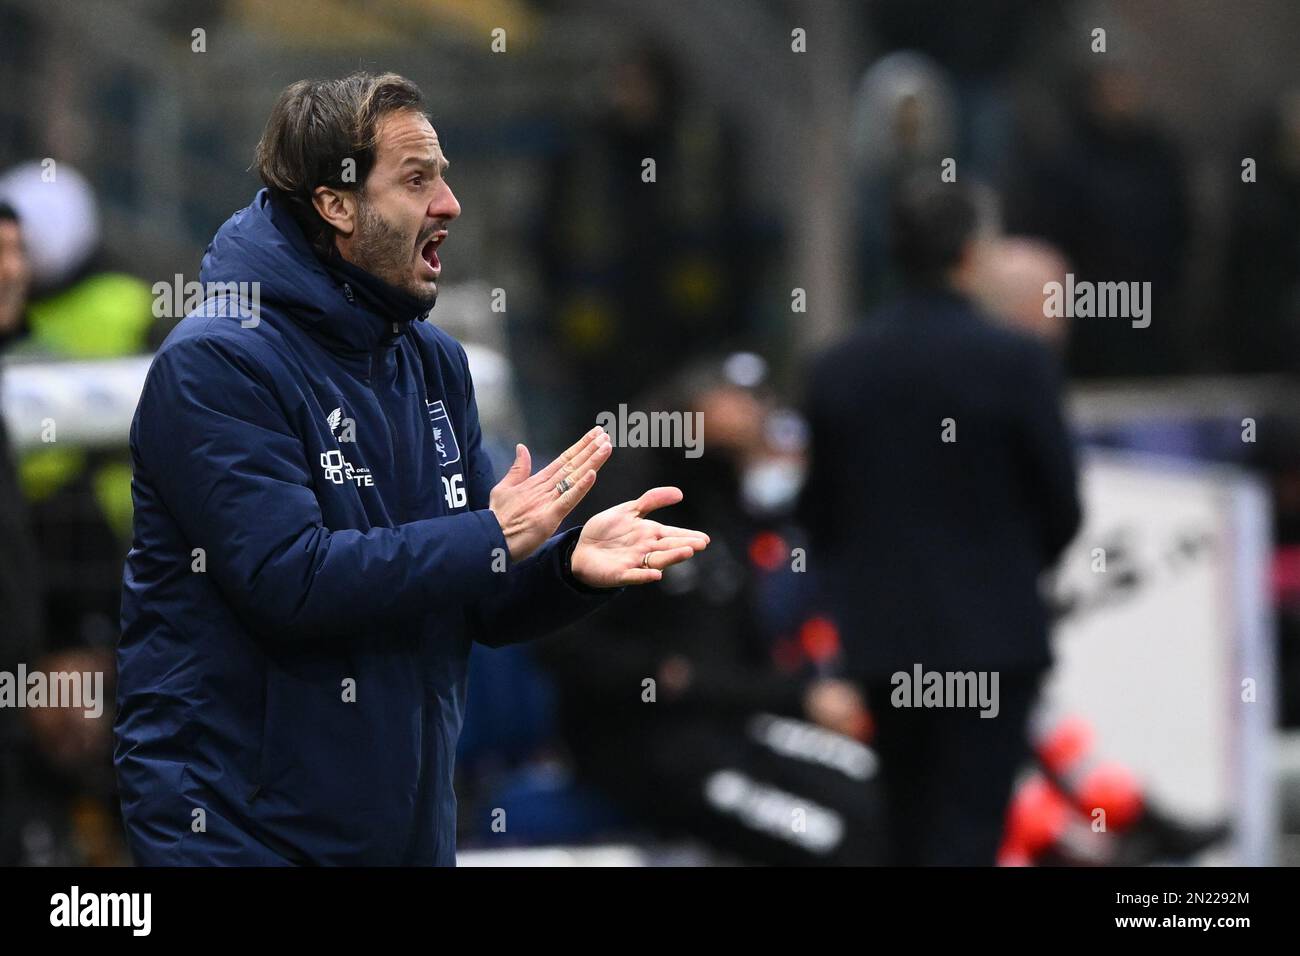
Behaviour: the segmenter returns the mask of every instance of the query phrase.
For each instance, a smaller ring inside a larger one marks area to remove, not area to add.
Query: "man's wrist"
[[[580,540],[581,536],[580,532],[571,536],[570,540],[564,545],[561,557],[562,576],[571,586],[580,591],[593,594],[602,593],[608,589],[589,586],[580,580],[574,572],[572,566],[572,558]]]

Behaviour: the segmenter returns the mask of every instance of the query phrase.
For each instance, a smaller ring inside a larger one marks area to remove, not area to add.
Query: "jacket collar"
[[[317,308],[289,310],[295,319],[322,340],[327,347],[340,352],[369,352],[379,348],[390,347],[408,330],[412,322],[424,319],[429,310],[414,297],[342,258],[334,248],[328,256],[321,257],[313,250],[290,212],[273,196],[268,195],[265,209],[274,225],[292,247],[299,266],[316,274],[331,286],[337,298],[331,297]]]
[[[413,321],[423,321],[432,306],[425,306],[414,296],[390,284],[345,259],[332,247],[329,255],[322,260],[327,270],[338,285],[348,303],[360,309],[365,314],[360,323],[364,328],[358,338],[370,343],[367,347],[390,343],[406,331]]]

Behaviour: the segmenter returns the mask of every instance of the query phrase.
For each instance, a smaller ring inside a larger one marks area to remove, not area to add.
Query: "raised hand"
[[[674,487],[658,487],[646,491],[638,500],[617,505],[594,516],[585,523],[571,558],[571,569],[576,578],[590,587],[615,587],[653,582],[661,579],[665,568],[686,560],[706,547],[711,539],[702,532],[664,525],[644,517],[649,512],[681,502],[684,493]]]
[[[561,522],[594,485],[596,474],[612,453],[611,440],[601,427],[596,426],[541,471],[531,475],[531,457],[525,445],[517,444],[515,463],[490,493],[489,506],[501,526],[512,561],[519,561],[536,551],[555,531]],[[565,491],[558,488],[561,482],[565,483]]]

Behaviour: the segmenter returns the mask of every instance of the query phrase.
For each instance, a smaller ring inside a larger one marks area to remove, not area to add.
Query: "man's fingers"
[[[695,555],[695,549],[689,546],[665,550],[659,550],[650,552],[646,562],[651,569],[661,570],[686,560]]]
[[[634,509],[638,514],[643,516],[657,509],[673,505],[681,501],[684,496],[680,489],[670,486],[663,486],[650,489],[641,495],[634,505]]]
[[[584,446],[597,436],[605,432],[599,425],[595,426],[582,436],[564,451],[558,458],[566,459],[571,458]]]
[[[709,544],[707,536],[701,535],[682,535],[659,538],[655,540],[654,546],[657,551],[678,549],[684,547],[697,551],[703,550]]]
[[[652,583],[662,579],[662,572],[655,569],[636,568],[624,571],[621,576],[618,583],[622,586]]]
[[[538,483],[553,483],[557,480],[559,471],[573,460],[577,454],[589,444],[595,436],[597,430],[593,429],[554,459],[544,468],[539,471],[534,477]]]
[[[691,545],[667,550],[655,550],[641,556],[645,564],[623,571],[620,577],[620,585],[630,585],[652,583],[661,580],[664,569],[689,559],[697,552]]]
[[[596,478],[596,473],[595,469],[589,469],[573,482],[569,490],[559,495],[551,506],[551,516],[557,524],[583,499],[594,485]]]
[[[572,470],[566,469],[556,474],[551,481],[535,486],[534,495],[544,502],[552,503],[567,496],[582,482],[590,477],[594,480],[595,475],[609,458],[612,452],[608,444],[594,443],[589,454],[585,452],[579,457],[583,460],[575,464]],[[556,494],[560,480],[567,480],[570,486],[568,491]],[[571,500],[562,513],[566,514],[577,502]]]
[[[574,475],[580,475],[588,466],[597,471],[609,458],[612,453],[612,445],[607,439],[599,438],[591,442],[578,453],[568,464],[561,468],[555,479],[557,481],[564,477],[569,477],[571,481]]]
[[[689,529],[672,526],[660,525],[658,528],[658,533],[661,538],[678,537],[702,537],[707,545],[711,540],[708,534],[694,529]]]
[[[556,476],[561,468],[573,461],[579,453],[599,435],[604,434],[603,429],[599,426],[595,426],[581,438],[567,449],[544,469],[538,473],[538,480],[552,482],[559,480]]]

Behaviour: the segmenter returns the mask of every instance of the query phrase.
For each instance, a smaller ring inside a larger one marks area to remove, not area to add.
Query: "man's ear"
[[[314,207],[323,220],[344,237],[350,237],[356,229],[357,222],[358,202],[355,194],[351,191],[335,189],[327,186],[318,186],[313,192],[312,198]]]

